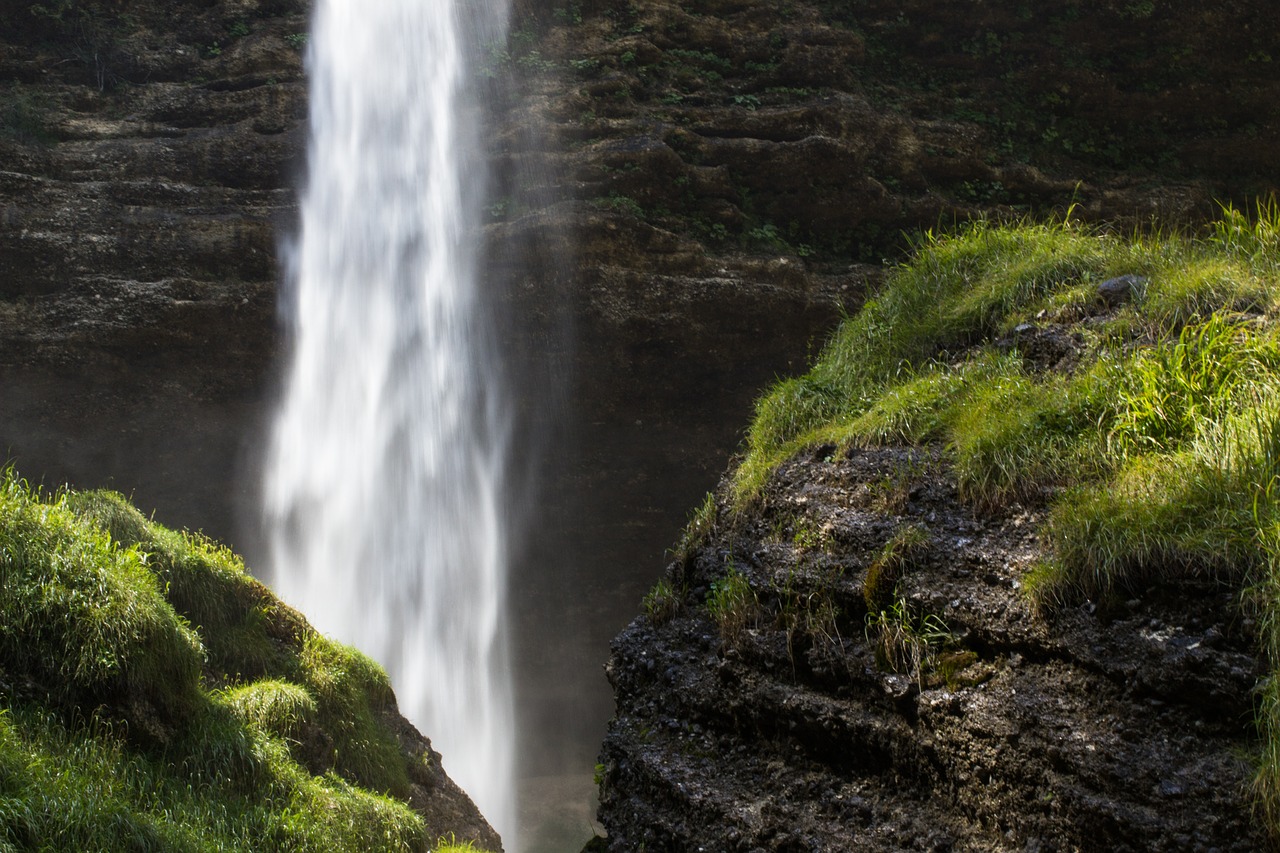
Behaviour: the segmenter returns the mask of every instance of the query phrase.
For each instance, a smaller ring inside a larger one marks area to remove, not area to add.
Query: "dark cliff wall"
[[[34,479],[121,487],[174,522],[230,535],[234,503],[246,494],[234,479],[246,422],[252,420],[277,343],[274,319],[277,239],[292,210],[294,175],[304,142],[305,95],[300,48],[307,24],[302,3],[86,3],[11,4],[5,13],[0,65],[0,162],[4,162],[0,192],[0,387],[0,444]]]

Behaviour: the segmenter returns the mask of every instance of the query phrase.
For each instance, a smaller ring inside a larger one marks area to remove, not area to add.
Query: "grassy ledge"
[[[385,673],[362,653],[324,638],[247,573],[235,554],[196,535],[177,533],[150,522],[117,493],[101,492],[41,494],[8,469],[0,473],[0,817],[0,851],[54,849],[164,851],[412,851],[432,849],[439,834],[406,804],[417,761],[401,749],[382,717],[394,713],[394,700]],[[442,850],[473,850],[440,840]]]
[[[845,448],[925,443],[947,448],[963,498],[983,509],[1027,501],[1047,508],[1047,558],[1026,580],[1027,591],[1042,605],[1082,598],[1103,599],[1181,576],[1211,577],[1234,587],[1261,627],[1260,640],[1274,668],[1280,660],[1280,209],[1273,200],[1246,214],[1230,207],[1205,234],[1161,233],[1122,235],[1089,229],[1069,220],[1001,225],[977,221],[950,234],[924,234],[912,256],[858,314],[847,319],[807,374],[779,383],[759,401],[743,460],[730,486],[739,510],[752,503],[777,465],[804,448],[829,444]],[[1262,684],[1258,723],[1263,745],[1254,782],[1261,816],[1280,838],[1280,680],[1275,673]]]

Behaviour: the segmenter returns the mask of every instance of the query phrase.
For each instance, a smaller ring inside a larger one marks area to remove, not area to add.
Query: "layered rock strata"
[[[618,708],[604,745],[601,817],[612,850],[803,851],[900,850],[1260,850],[1268,844],[1250,809],[1248,753],[1257,747],[1252,719],[1253,689],[1263,671],[1233,593],[1207,583],[1169,588],[1102,609],[1091,603],[1038,613],[1020,587],[1026,572],[1042,553],[1036,510],[1017,506],[987,516],[961,505],[946,462],[928,449],[886,449],[839,454],[828,446],[784,464],[757,508],[732,520],[723,507],[711,533],[668,571],[679,604],[635,620],[615,641],[608,669]],[[909,526],[925,533],[895,570],[900,600],[868,619],[867,576],[887,542]],[[748,614],[729,636],[713,601],[734,572],[751,584]]]

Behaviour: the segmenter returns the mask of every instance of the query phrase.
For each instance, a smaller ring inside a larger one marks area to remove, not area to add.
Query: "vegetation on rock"
[[[119,494],[104,492],[39,493],[8,468],[0,478],[0,756],[0,849],[171,850],[423,851],[445,827],[432,827],[408,804],[415,783],[431,782],[430,749],[407,750],[394,729],[395,701],[384,671],[359,651],[327,640],[247,573],[236,555],[197,535],[177,533],[147,520]]]
[[[1259,642],[1274,671],[1262,682],[1258,721],[1263,741],[1254,784],[1260,808],[1273,833],[1280,834],[1280,637],[1280,314],[1280,206],[1267,201],[1250,217],[1229,206],[1207,235],[1109,233],[1083,227],[1068,217],[1047,224],[974,222],[952,234],[925,234],[912,259],[893,272],[885,288],[844,324],[807,374],[783,381],[762,398],[731,488],[738,510],[750,505],[778,465],[808,447],[854,449],[916,444],[946,448],[962,498],[981,511],[1004,510],[1017,502],[1046,508],[1044,558],[1022,583],[1043,609],[1091,598],[1105,605],[1182,578],[1213,578],[1237,591],[1242,609],[1259,624]],[[870,613],[891,608],[895,538],[868,571],[865,593]]]

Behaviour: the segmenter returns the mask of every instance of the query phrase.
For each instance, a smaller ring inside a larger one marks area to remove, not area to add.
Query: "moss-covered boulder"
[[[430,743],[399,715],[386,673],[363,653],[325,638],[251,576],[233,553],[198,535],[177,533],[150,522],[120,495],[108,492],[39,493],[7,469],[0,482],[0,847],[34,851],[55,845],[88,850],[428,850],[442,836],[498,850],[500,841],[469,800],[446,776]]]

